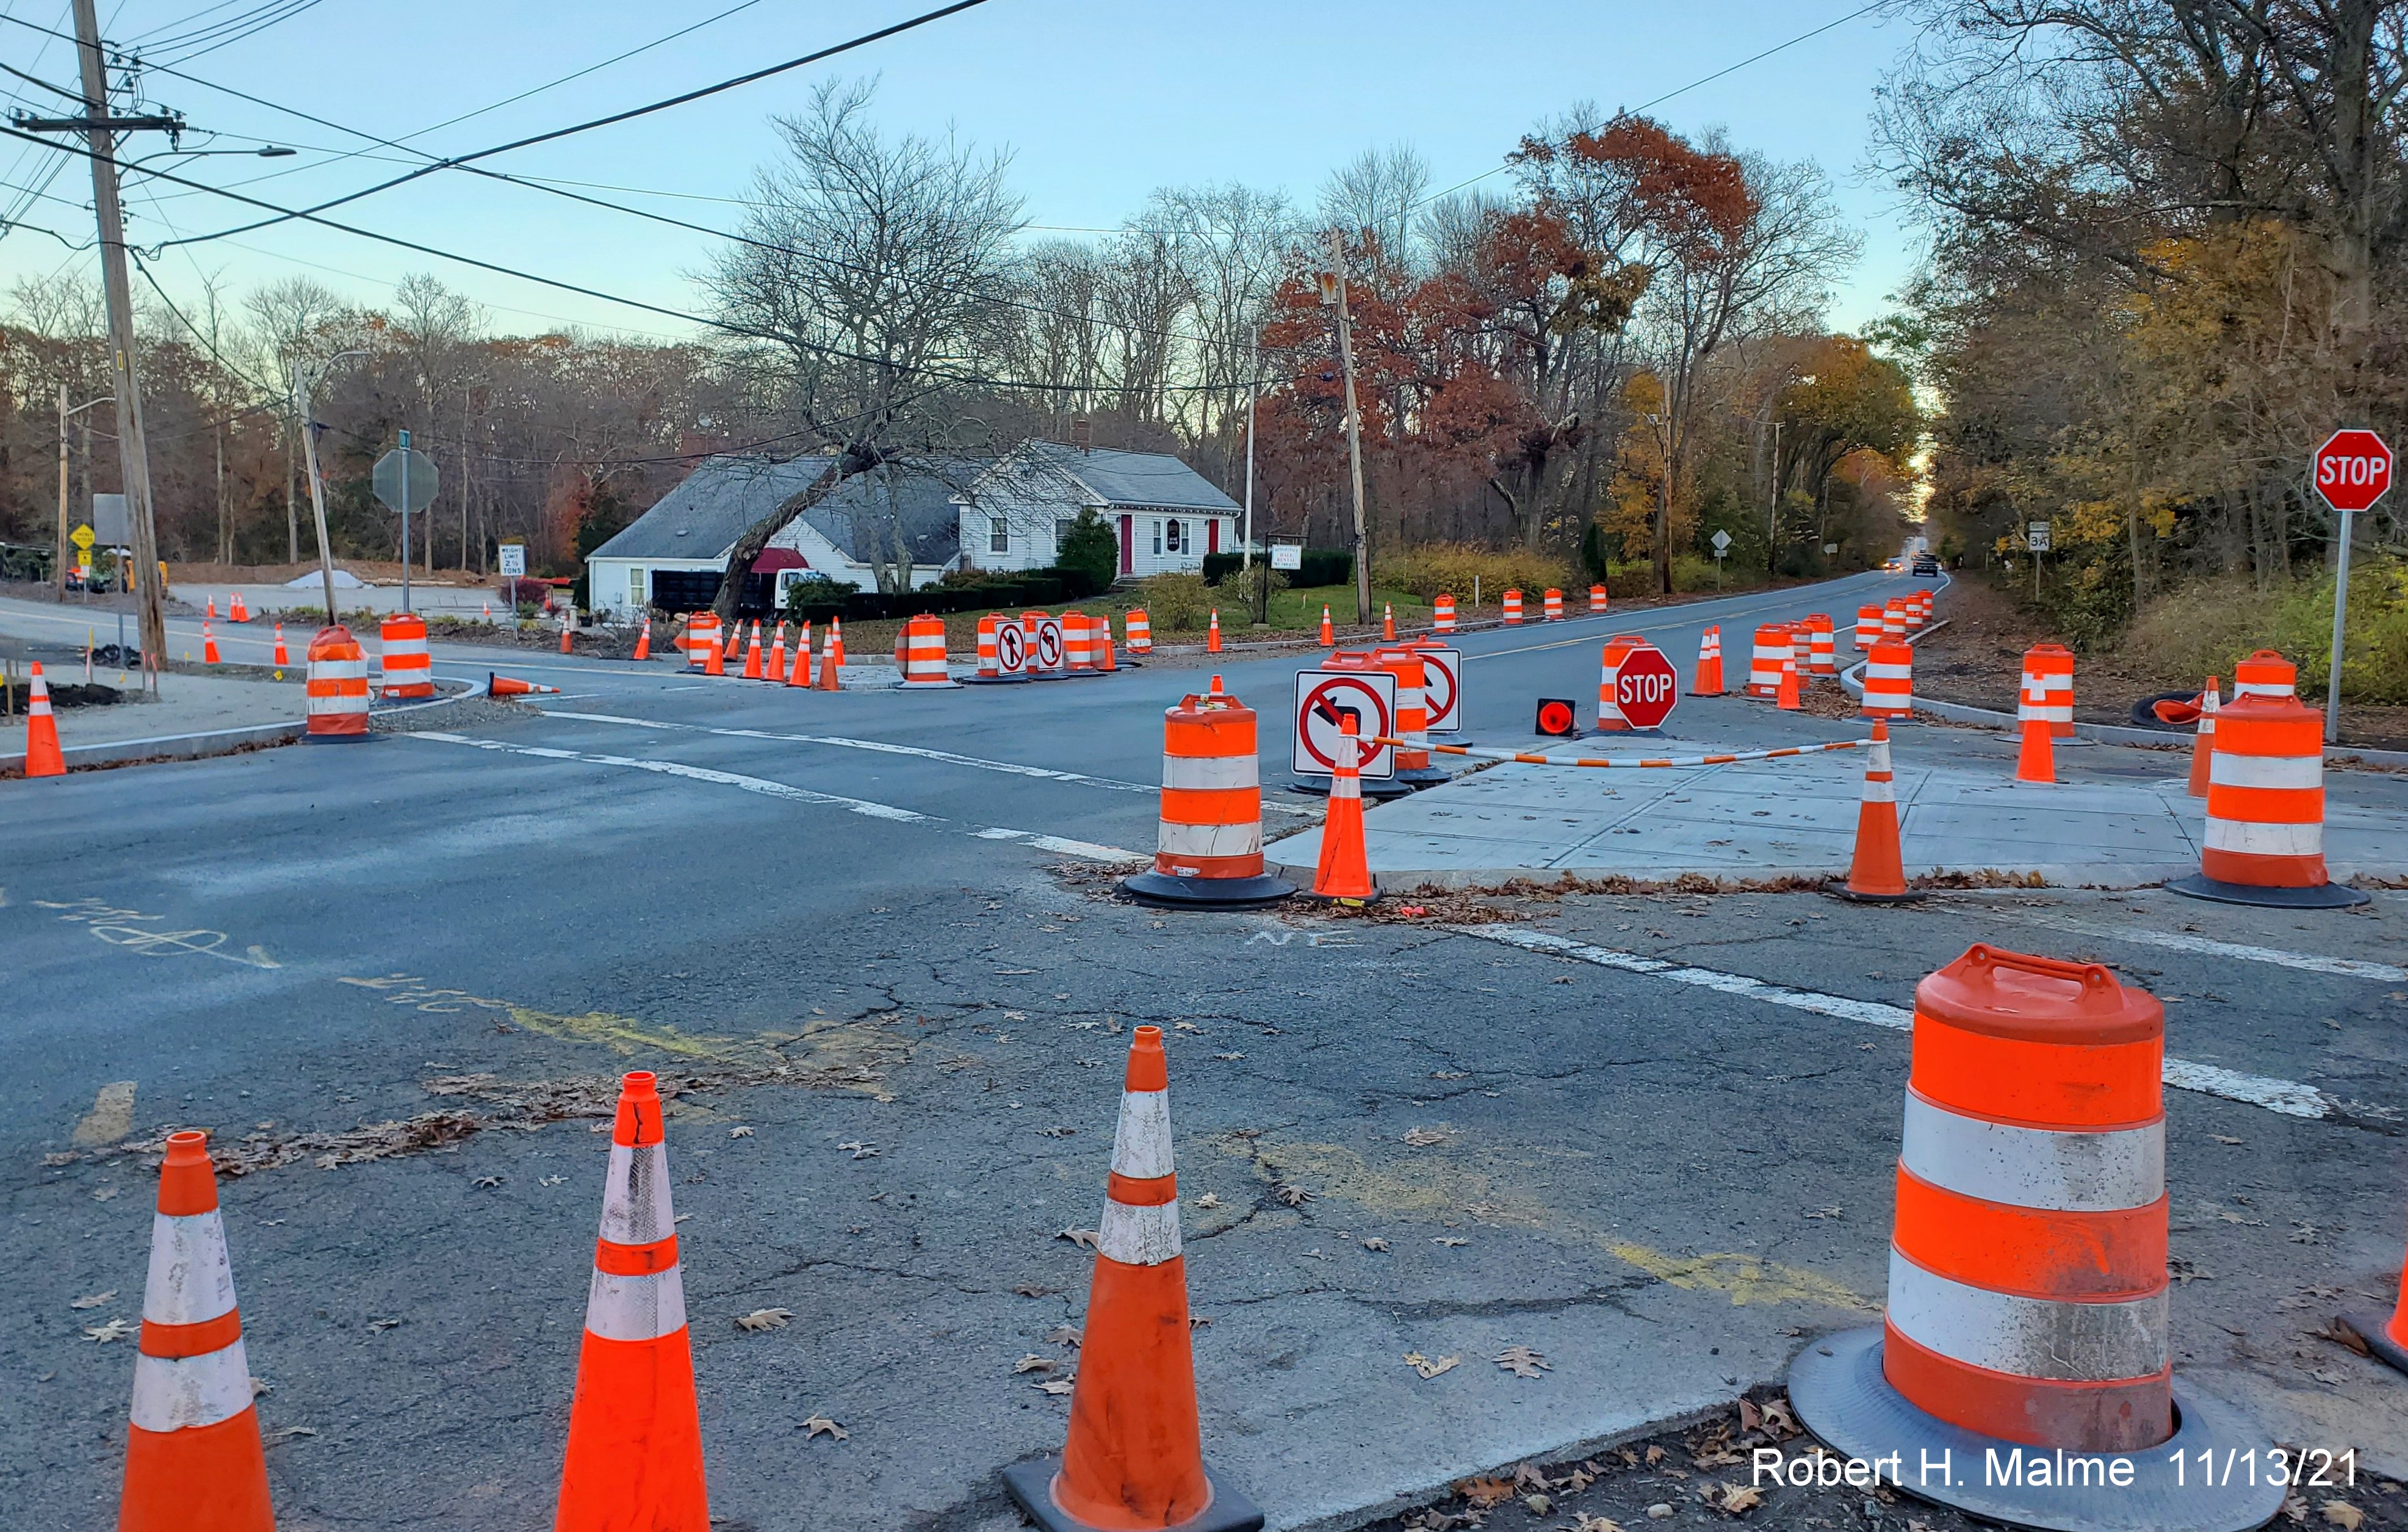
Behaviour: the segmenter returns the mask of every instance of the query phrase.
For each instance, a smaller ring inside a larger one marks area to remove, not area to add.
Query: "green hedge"
[[[923,614],[942,615],[977,609],[1045,608],[1078,601],[1098,594],[1105,586],[1085,570],[1055,568],[1017,573],[980,583],[933,586],[903,594],[855,591],[837,602],[810,602],[788,615],[821,623],[835,616],[854,621],[894,620]]]

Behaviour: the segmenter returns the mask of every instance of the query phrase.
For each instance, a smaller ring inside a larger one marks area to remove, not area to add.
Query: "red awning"
[[[808,569],[810,566],[796,550],[772,546],[765,549],[753,561],[751,566],[751,572],[767,574],[788,569]]]

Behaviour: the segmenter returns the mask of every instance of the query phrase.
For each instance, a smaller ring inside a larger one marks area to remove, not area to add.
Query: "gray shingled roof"
[[[1102,449],[1083,452],[1069,445],[1033,439],[1019,449],[1053,470],[1071,476],[1108,505],[1234,513],[1240,509],[1237,503],[1188,465],[1168,454]]]
[[[596,558],[712,560],[722,558],[745,531],[826,471],[830,460],[818,456],[781,461],[731,455],[710,457],[645,513],[594,551]],[[804,516],[806,521],[855,561],[867,562],[865,537],[884,525],[886,490],[890,480],[916,564],[944,564],[958,551],[958,512],[950,500],[989,464],[984,458],[928,458],[890,465],[849,480]]]

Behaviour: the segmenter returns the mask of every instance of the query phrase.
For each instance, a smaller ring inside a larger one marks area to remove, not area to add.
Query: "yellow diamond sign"
[[[79,549],[88,551],[93,547],[95,541],[95,536],[90,524],[79,524],[69,536],[69,540]]]

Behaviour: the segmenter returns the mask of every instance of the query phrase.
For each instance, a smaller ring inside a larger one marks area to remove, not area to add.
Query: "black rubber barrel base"
[[[1398,778],[1361,780],[1360,794],[1366,800],[1389,801],[1407,796],[1419,790],[1416,784]],[[1287,790],[1299,795],[1326,797],[1329,792],[1333,778],[1297,777],[1291,780]]]
[[[2175,1434],[2160,1444],[2124,1452],[2076,1452],[2033,1447],[1985,1437],[1927,1413],[1898,1392],[1882,1373],[1883,1327],[1871,1326],[1811,1340],[1793,1364],[1788,1389],[1800,1424],[1842,1456],[1877,1464],[1907,1495],[2012,1525],[2057,1532],[2243,1532],[2261,1526],[2280,1511],[2286,1491],[2264,1473],[2227,1472],[2228,1460],[2262,1453],[2273,1440],[2229,1406],[2173,1383]],[[2049,1483],[2009,1477],[2017,1463],[2042,1465]]]
[[[2340,1316],[2367,1344],[2372,1354],[2403,1374],[2408,1374],[2408,1350],[2392,1341],[2385,1331],[2386,1320],[2380,1315],[2361,1310],[2348,1310]]]
[[[1149,870],[1126,878],[1121,885],[1124,892],[1138,902],[1162,908],[1217,909],[1256,908],[1283,901],[1298,893],[1295,884],[1282,878],[1266,874],[1236,879],[1178,877]]]
[[[2313,887],[2264,887],[2226,882],[2197,874],[2166,882],[2167,891],[2201,900],[2238,905],[2297,909],[2323,909],[2347,908],[2368,903],[2371,895],[2344,884],[2328,883]]]
[[[1062,1462],[1057,1455],[1013,1464],[1003,1470],[1006,1491],[1026,1516],[1045,1532],[1096,1532],[1094,1528],[1070,1517],[1054,1503],[1049,1487]],[[1266,1521],[1262,1511],[1215,1473],[1208,1462],[1204,1470],[1212,1494],[1209,1505],[1195,1517],[1165,1528],[1163,1532],[1261,1532]]]

